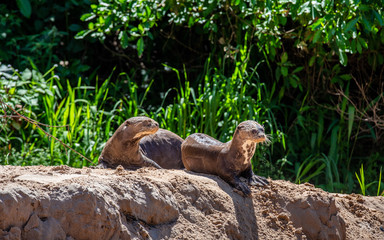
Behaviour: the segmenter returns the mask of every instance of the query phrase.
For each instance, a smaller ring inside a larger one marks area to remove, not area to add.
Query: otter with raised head
[[[157,122],[147,117],[131,117],[122,124],[118,128],[113,135],[107,142],[99,158],[99,167],[107,168],[105,167],[115,168],[119,165],[121,165],[125,168],[139,168],[145,166],[151,166],[157,168],[183,168],[181,157],[181,144],[183,139],[171,132],[160,128]]]
[[[263,186],[268,184],[267,179],[254,174],[252,170],[251,159],[255,153],[256,144],[267,140],[263,127],[255,121],[250,120],[242,122],[238,125],[231,141],[223,143],[205,134],[197,133],[188,136],[182,144],[181,149],[183,163],[186,169],[196,172],[218,175],[225,181],[248,196],[251,192],[248,186],[240,180],[241,176],[247,179],[248,184]]]

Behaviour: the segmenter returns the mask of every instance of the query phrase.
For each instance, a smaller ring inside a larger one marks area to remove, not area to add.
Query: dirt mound
[[[145,168],[135,171],[92,169],[76,169],[65,166],[51,167],[36,166],[26,167],[0,166],[0,239],[181,239],[384,239],[384,199],[380,197],[365,197],[354,194],[350,195],[330,194],[309,184],[296,185],[285,181],[271,181],[270,185],[264,188],[252,187],[252,197],[245,198],[218,177],[179,170],[158,170]]]

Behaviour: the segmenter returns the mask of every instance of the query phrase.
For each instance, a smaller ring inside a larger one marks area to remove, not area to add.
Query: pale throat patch
[[[245,157],[243,165],[244,164],[248,164],[255,151],[256,145],[255,141],[247,140],[242,144],[242,147],[243,153]]]

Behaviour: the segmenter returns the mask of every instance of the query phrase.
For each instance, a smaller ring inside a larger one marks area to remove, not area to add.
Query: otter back
[[[168,169],[183,169],[184,167],[181,157],[181,146],[183,139],[174,133],[164,129],[159,129],[155,134],[149,135],[142,138],[140,142],[140,147],[143,154],[157,163],[163,168]]]

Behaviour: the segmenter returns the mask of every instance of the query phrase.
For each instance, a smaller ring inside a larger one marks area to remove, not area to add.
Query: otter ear
[[[244,126],[240,125],[236,128],[240,129],[244,129]]]

